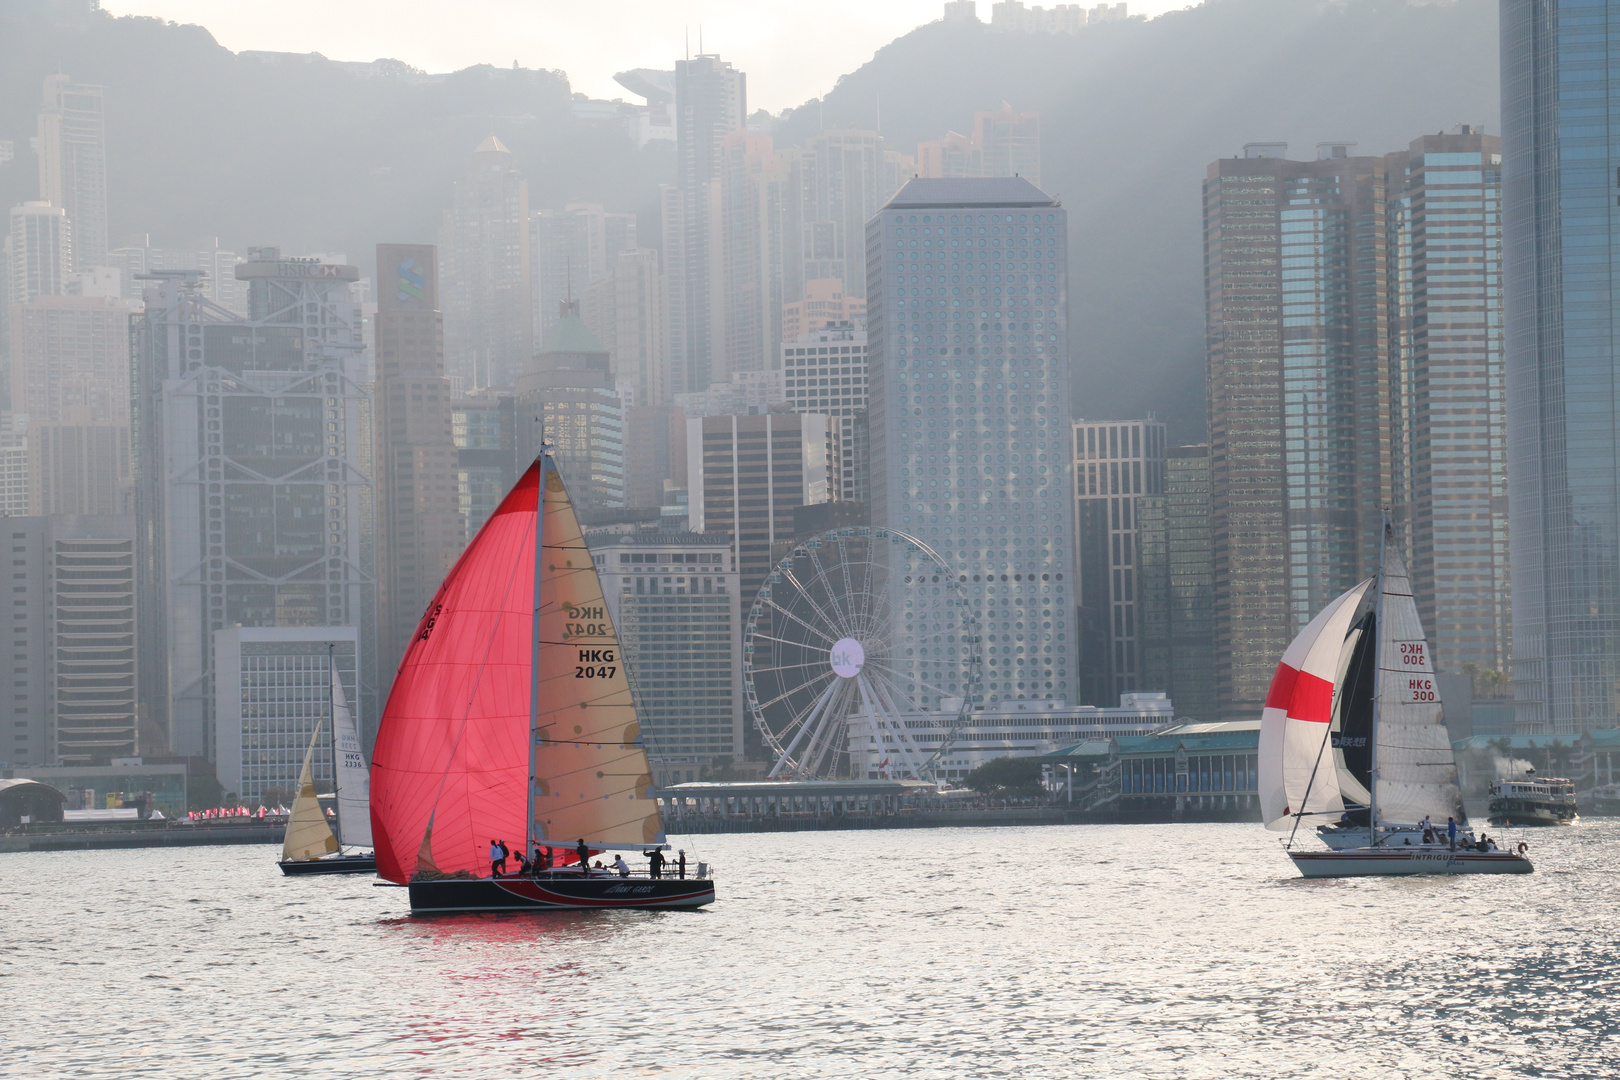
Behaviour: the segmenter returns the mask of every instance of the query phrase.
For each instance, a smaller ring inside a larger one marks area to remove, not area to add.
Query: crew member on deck
[[[581,873],[588,876],[590,868],[589,863],[589,851],[584,840],[582,838],[577,841],[576,853],[578,860]]]
[[[679,878],[684,880],[686,876],[686,855],[683,848],[678,851],[678,862],[677,862]]]
[[[661,878],[663,867],[666,861],[659,848],[655,848],[643,853],[649,859],[649,873],[651,878],[656,880]]]
[[[615,855],[614,868],[618,873],[621,878],[628,878],[630,875],[630,868],[624,861],[621,855]]]

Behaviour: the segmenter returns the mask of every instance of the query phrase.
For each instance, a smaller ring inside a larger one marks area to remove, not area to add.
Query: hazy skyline
[[[565,70],[574,90],[596,98],[631,97],[611,78],[615,72],[637,67],[667,68],[684,53],[688,31],[692,53],[698,51],[700,27],[705,51],[719,53],[749,75],[749,108],[780,112],[828,92],[840,76],[856,70],[884,45],[917,26],[941,18],[944,0],[887,0],[880,4],[832,0],[813,6],[773,0],[628,0],[618,5],[578,5],[557,0],[484,0],[452,8],[422,0],[353,0],[341,5],[305,0],[111,0],[102,7],[114,15],[141,15],[204,26],[227,49],[320,53],[334,60],[369,61],[387,56],[431,72],[449,72],[482,63]],[[1188,5],[1170,0],[1138,0],[1129,4],[1130,13],[1153,16]],[[993,0],[978,0],[979,18],[989,22]]]

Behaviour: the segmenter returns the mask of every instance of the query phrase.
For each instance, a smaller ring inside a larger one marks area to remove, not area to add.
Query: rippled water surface
[[[1603,1076],[1620,1072],[1616,1019],[1620,942],[1615,863],[1620,822],[1521,832],[1538,864],[1534,876],[1303,882],[1259,826],[1198,825],[781,834],[688,838],[679,843],[716,864],[720,902],[701,913],[567,913],[410,919],[402,890],[372,888],[371,878],[283,879],[269,847],[0,856],[0,1074],[37,1077],[651,1076],[662,1077],[1404,1077]]]

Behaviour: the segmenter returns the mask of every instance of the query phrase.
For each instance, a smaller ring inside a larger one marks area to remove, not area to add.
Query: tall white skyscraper
[[[37,132],[40,198],[64,209],[72,222],[75,238],[75,270],[105,265],[109,248],[107,176],[103,87],[73,83],[67,75],[57,74],[45,78]]]
[[[535,345],[532,321],[530,219],[527,182],[517,168],[511,153],[492,133],[471,154],[465,174],[456,181],[453,208],[445,217],[440,246],[440,275],[444,320],[447,373],[471,388],[487,386],[511,387],[531,359]]]
[[[6,268],[6,302],[19,305],[41,295],[63,295],[73,266],[73,224],[63,209],[43,201],[30,201],[11,208],[4,252]]]
[[[676,186],[664,191],[662,199],[665,268],[669,281],[669,301],[666,307],[673,372],[672,392],[700,392],[724,373],[725,326],[722,221],[727,137],[746,127],[746,78],[716,55],[705,54],[676,64],[675,85],[677,120]]]
[[[1022,178],[912,180],[868,223],[867,240],[872,523],[918,536],[957,570],[979,621],[985,699],[1071,698],[1075,695],[1069,446],[1071,423],[1067,387],[1066,298],[1066,213],[1053,198]],[[922,650],[958,629],[914,620],[902,624],[910,647]]]

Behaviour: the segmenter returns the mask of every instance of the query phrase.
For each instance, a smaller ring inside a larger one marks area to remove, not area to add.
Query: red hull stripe
[[[571,906],[589,906],[606,908],[644,906],[651,904],[663,905],[677,903],[707,895],[713,895],[713,889],[701,889],[678,895],[613,898],[581,897],[550,891],[533,882],[518,881],[514,882],[501,881],[497,882],[502,890],[527,900],[543,903]]]

